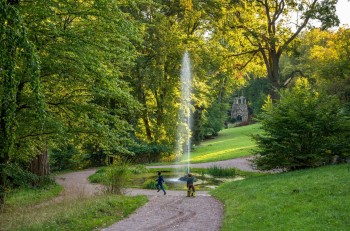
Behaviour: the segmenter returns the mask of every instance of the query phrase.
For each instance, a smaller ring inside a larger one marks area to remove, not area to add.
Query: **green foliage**
[[[227,119],[228,104],[218,103],[214,102],[207,110],[207,117],[205,122],[203,126],[204,128],[204,135],[205,137],[216,136],[218,135],[218,132],[224,128],[224,123]]]
[[[138,29],[130,17],[122,12],[117,2],[113,1],[86,1],[82,2],[70,1],[51,1],[39,0],[34,3],[30,2],[22,3],[20,8],[27,26],[29,37],[35,42],[41,61],[41,75],[44,80],[43,87],[46,101],[48,102],[45,120],[45,137],[49,147],[58,148],[67,145],[73,145],[80,151],[77,160],[86,163],[90,162],[83,157],[90,153],[92,162],[96,162],[92,155],[98,155],[101,150],[108,150],[107,154],[128,153],[126,146],[134,142],[131,136],[133,129],[131,125],[139,109],[139,105],[130,93],[130,88],[122,78],[129,73],[136,52],[133,43],[137,43],[139,34]],[[30,136],[41,136],[44,134],[31,131]],[[93,147],[92,151],[83,147]]]
[[[243,92],[243,96],[247,97],[249,108],[253,109],[252,110],[252,114],[257,115],[261,112],[261,109],[264,103],[264,99],[267,97],[269,90],[269,83],[268,79],[264,78],[257,78],[253,76],[251,76],[251,77],[247,82],[244,87],[241,88],[241,90],[237,90],[237,92]]]
[[[149,172],[149,169],[145,167],[147,166],[143,165],[137,164],[139,165],[134,165],[130,167],[130,171],[134,174],[141,174]]]
[[[348,215],[350,212],[350,196],[349,194],[350,186],[348,182],[350,172],[347,164],[330,166],[279,174],[271,174],[223,184],[210,193],[223,202],[225,207],[225,216],[222,228],[223,231],[235,230],[260,230],[264,231],[277,230],[284,230],[288,231],[297,230],[347,230],[350,225]]]
[[[118,194],[122,194],[122,191],[125,187],[129,177],[130,176],[130,172],[127,165],[114,165],[106,169],[105,176],[105,181],[107,185],[107,188],[108,192]]]
[[[98,183],[103,184],[107,186],[107,192],[115,194],[122,194],[122,193],[126,186],[128,182],[132,172],[129,165],[124,164],[116,165],[118,164],[114,164],[107,167],[103,167],[97,170],[95,174],[89,176],[89,181],[93,183]]]
[[[259,148],[256,163],[259,168],[264,169],[269,169],[280,168],[288,170],[292,170],[317,166],[324,164],[330,163],[336,155],[345,158],[349,152],[349,146],[342,137],[348,137],[349,131],[349,121],[346,116],[342,113],[341,106],[336,97],[319,93],[310,85],[306,79],[298,79],[296,85],[292,89],[281,92],[281,98],[279,102],[275,104],[268,100],[264,106],[264,111],[259,118],[264,133],[259,135],[254,136]]]
[[[54,149],[50,151],[49,157],[50,163],[50,167],[52,171],[59,171],[76,168],[77,164],[73,159],[74,155],[75,155],[79,153],[77,149],[72,145],[68,145],[61,148]]]
[[[154,143],[150,144],[144,143],[140,143],[140,144],[129,147],[129,151],[133,153],[133,155],[127,156],[126,159],[131,161],[134,163],[147,163],[158,162],[162,157],[170,155],[172,152],[172,148],[167,145]]]
[[[25,188],[39,188],[47,186],[54,183],[54,180],[49,176],[39,176],[30,172],[17,164],[7,164],[4,169],[4,171],[7,177],[7,187],[12,188],[16,188],[20,187]]]
[[[226,168],[218,166],[214,166],[207,169],[206,172],[214,177],[234,177],[236,174],[236,169],[232,168]]]
[[[102,167],[100,168],[93,174],[88,177],[88,178],[91,183],[98,183],[105,184],[107,183],[106,176],[106,172],[108,168],[109,167]]]
[[[304,34],[301,38],[303,42],[297,48],[299,55],[290,57],[288,58],[296,60],[291,64],[297,66],[304,74],[308,76],[322,88],[327,90],[328,94],[337,95],[347,105],[350,101],[350,67],[348,64],[350,60],[348,55],[350,51],[349,49],[348,42],[350,38],[350,29],[345,27],[344,28],[340,28],[336,31],[322,31],[318,29],[314,29]]]
[[[40,99],[39,60],[37,55],[34,49],[34,45],[30,42],[26,29],[21,16],[17,8],[4,0],[0,0],[0,40],[1,38],[0,49],[2,53],[0,59],[0,65],[1,69],[0,74],[0,98],[1,102],[0,107],[1,111],[0,124],[0,165],[9,159],[15,148],[14,145],[19,136],[23,135],[17,129],[19,125],[22,121],[18,119],[24,114],[27,115],[34,114],[43,110]],[[27,119],[35,120],[29,116]],[[23,110],[25,108],[28,110]]]
[[[143,183],[142,188],[147,189],[157,189],[156,187],[157,181],[153,179],[148,179],[150,180],[147,180]],[[167,188],[166,183],[163,183],[163,186],[166,191]]]
[[[42,123],[42,112],[44,108],[40,88],[40,81],[39,60],[34,48],[28,37],[26,29],[21,16],[16,6],[5,0],[0,0],[0,49],[1,53],[0,60],[0,207],[3,205],[7,178],[5,171],[6,164],[8,164],[10,159],[13,159],[19,156],[24,159],[28,159],[37,153],[37,146],[43,143],[39,140],[34,141],[35,145],[30,149],[20,149],[21,145],[18,142],[25,143],[21,146],[26,148],[25,140],[21,141],[21,137],[26,135],[28,130],[35,129],[40,130]],[[29,124],[27,131],[23,132],[21,126],[26,123]],[[20,156],[18,150],[22,151]],[[36,128],[33,124],[39,125]],[[24,122],[23,118],[26,118]]]

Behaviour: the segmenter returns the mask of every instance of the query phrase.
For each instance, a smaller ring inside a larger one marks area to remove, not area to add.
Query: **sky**
[[[344,24],[348,24],[350,28],[350,1],[346,0],[338,0],[337,6],[336,11],[337,9],[337,14],[340,20],[340,26]]]

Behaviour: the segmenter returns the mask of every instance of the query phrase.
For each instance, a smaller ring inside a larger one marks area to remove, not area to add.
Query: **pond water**
[[[245,177],[237,176],[229,178],[228,177],[222,178],[216,178],[206,174],[200,174],[192,173],[196,179],[194,184],[197,190],[209,190],[215,188],[221,184],[225,182],[229,182],[239,180],[243,180],[244,178]],[[164,176],[165,183],[168,189],[187,189],[186,182],[187,181],[183,181],[179,180],[183,175],[177,175],[173,174],[169,173],[165,173]]]

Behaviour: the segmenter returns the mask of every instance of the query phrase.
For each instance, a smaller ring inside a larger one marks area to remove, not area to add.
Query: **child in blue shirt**
[[[164,193],[165,196],[166,194],[166,192],[163,185],[164,180],[163,176],[162,176],[160,171],[158,171],[158,177],[156,187],[157,188],[157,192],[161,191],[160,190],[161,188]]]

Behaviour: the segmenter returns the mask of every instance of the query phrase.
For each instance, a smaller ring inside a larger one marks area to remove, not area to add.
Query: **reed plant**
[[[214,177],[235,177],[236,173],[236,169],[234,168],[226,168],[218,166],[214,166],[205,170],[206,173],[213,176]]]

